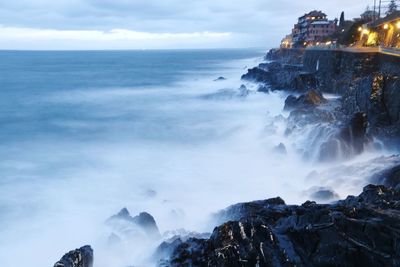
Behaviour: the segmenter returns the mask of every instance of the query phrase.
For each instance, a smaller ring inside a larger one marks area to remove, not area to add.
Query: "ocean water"
[[[134,242],[127,244],[124,250],[116,252],[107,247],[107,239],[111,231],[103,222],[125,206],[134,215],[145,210],[154,216],[161,232],[184,228],[189,231],[210,232],[214,225],[209,223],[209,215],[234,203],[280,196],[288,203],[299,204],[310,198],[308,191],[311,187],[326,186],[334,188],[341,198],[349,194],[358,194],[367,182],[363,178],[370,170],[361,164],[378,155],[367,153],[351,161],[327,164],[304,161],[296,151],[300,145],[308,145],[307,136],[285,137],[285,118],[288,114],[282,111],[286,94],[279,92],[267,94],[255,92],[255,85],[241,81],[240,77],[247,69],[261,62],[266,51],[253,49],[241,50],[218,50],[51,52],[0,51],[0,262],[3,267],[30,266],[34,267],[51,266],[66,252],[86,244],[92,245],[95,251],[95,266],[147,266],[149,257],[159,242]],[[276,153],[273,148],[283,142],[288,150],[287,156]],[[239,88],[243,83],[250,90],[245,97]],[[342,177],[336,166],[349,167]],[[226,77],[224,81],[213,81],[221,76]],[[331,167],[337,171],[329,176]],[[318,170],[323,176],[314,175]]]

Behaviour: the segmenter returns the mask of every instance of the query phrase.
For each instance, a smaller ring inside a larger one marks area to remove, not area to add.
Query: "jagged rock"
[[[350,267],[355,266],[371,267],[380,266],[400,266],[400,250],[397,244],[400,242],[400,192],[383,186],[375,186],[371,185],[364,188],[363,193],[357,197],[349,197],[345,200],[328,205],[320,205],[313,202],[307,202],[300,206],[285,206],[282,201],[272,201],[273,205],[267,201],[260,201],[235,205],[223,211],[223,217],[229,221],[216,228],[209,239],[191,239],[181,243],[174,243],[170,254],[161,260],[163,266],[264,266],[268,267],[287,266],[309,267],[326,266]]]
[[[62,257],[61,260],[56,263],[55,263],[54,267],[92,267],[93,265],[93,251],[91,247],[89,246],[85,246],[78,249],[69,252]]]
[[[288,96],[285,102],[285,105],[284,109],[287,110],[299,109],[310,108],[318,106],[327,102],[327,101],[323,96],[321,92],[316,90],[310,90],[306,92],[308,93],[303,94],[298,97],[296,97],[292,95]]]
[[[106,222],[109,225],[124,235],[128,236],[137,237],[141,235],[140,230],[148,237],[152,239],[159,239],[161,236],[155,220],[149,213],[143,212],[136,216],[132,217],[127,209],[123,208],[119,213],[110,217]]]
[[[149,213],[143,212],[138,215],[132,218],[132,221],[138,225],[142,227],[142,229],[144,229],[148,236],[154,239],[160,238],[160,233],[155,220]]]

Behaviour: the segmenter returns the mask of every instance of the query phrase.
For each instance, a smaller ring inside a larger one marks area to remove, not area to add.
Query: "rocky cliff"
[[[262,83],[263,87],[269,86],[270,90],[288,90],[303,93],[309,90],[318,90],[324,93],[336,94],[341,96],[341,104],[340,109],[343,119],[348,119],[356,113],[365,113],[368,120],[368,133],[384,141],[388,147],[399,147],[400,139],[400,58],[379,53],[358,53],[342,51],[324,50],[295,50],[285,49],[283,50],[271,50],[266,57],[270,61],[250,70],[241,78]]]

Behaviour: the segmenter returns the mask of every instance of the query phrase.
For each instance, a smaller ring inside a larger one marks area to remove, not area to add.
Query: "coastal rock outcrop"
[[[270,51],[266,57],[269,62],[261,64],[247,73],[241,78],[262,83],[268,86],[269,90],[284,90],[302,93],[312,90],[316,90],[326,93],[335,94],[341,96],[341,111],[344,121],[359,112],[367,114],[368,122],[368,132],[380,139],[388,146],[400,147],[400,109],[398,104],[400,100],[400,65],[397,57],[378,53],[355,53],[347,51],[308,49],[276,49]],[[291,101],[296,102],[292,96]]]
[[[69,252],[62,257],[58,262],[54,264],[54,267],[93,267],[93,251],[91,247],[89,246],[84,246],[80,248]]]
[[[369,185],[365,187],[362,194],[356,198],[351,196],[344,200],[330,205],[320,205],[313,202],[307,202],[300,206],[287,206],[280,198],[269,200],[238,204],[230,207],[220,213],[218,217],[223,225],[216,227],[209,239],[192,238],[184,242],[172,243],[170,247],[165,243],[160,250],[167,251],[161,259],[160,266],[263,266],[271,267],[284,266],[312,267],[317,266],[361,266],[365,267],[386,266],[400,266],[400,250],[397,245],[400,240],[400,191],[380,186]]]
[[[299,92],[304,92],[311,89],[318,89],[318,82],[312,73],[305,72],[302,65],[294,64],[285,64],[280,61],[272,61],[274,62],[260,64],[259,66],[248,70],[248,72],[242,76],[242,79],[259,83],[267,84],[271,90],[289,90]]]

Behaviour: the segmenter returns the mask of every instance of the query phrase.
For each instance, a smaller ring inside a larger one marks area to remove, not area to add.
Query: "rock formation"
[[[54,267],[92,267],[93,265],[93,251],[91,247],[89,246],[85,246],[78,249],[69,252],[62,257],[58,262],[54,264]]]
[[[397,244],[400,242],[400,192],[386,187],[369,185],[365,187],[363,193],[357,197],[350,196],[345,200],[329,205],[319,205],[314,202],[307,202],[300,206],[287,206],[280,198],[269,200],[238,204],[228,208],[219,214],[219,219],[226,222],[215,229],[209,239],[201,239],[193,238],[183,242],[173,242],[168,245],[164,243],[159,249],[160,261],[160,266],[262,266],[268,267],[287,266],[351,266],[370,267],[381,266],[400,266],[400,250]]]

